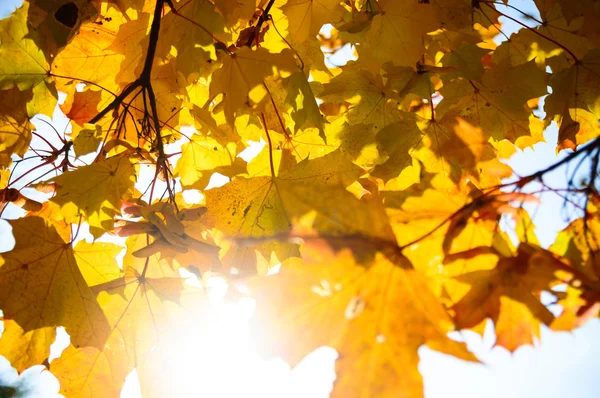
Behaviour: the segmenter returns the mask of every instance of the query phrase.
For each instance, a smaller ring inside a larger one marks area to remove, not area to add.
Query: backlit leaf
[[[120,201],[133,186],[135,169],[130,159],[118,156],[91,165],[82,167],[69,173],[65,173],[52,180],[56,187],[56,194],[52,200],[61,206],[64,217],[70,222],[75,222],[80,214],[85,215],[93,233],[99,235],[105,231],[112,230],[114,216],[119,213]]]
[[[21,370],[44,361],[49,355],[49,350],[54,338],[54,328],[64,325],[74,345],[102,347],[108,335],[109,327],[107,320],[78,267],[77,261],[70,243],[63,240],[54,226],[39,217],[29,217],[11,222],[17,245],[11,252],[2,254],[0,269],[0,306],[3,310],[5,319],[14,320],[9,329],[10,333],[0,340],[0,351]],[[13,333],[19,329],[22,333]]]

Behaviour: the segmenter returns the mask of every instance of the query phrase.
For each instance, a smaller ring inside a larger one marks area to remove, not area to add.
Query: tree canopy
[[[27,0],[0,25],[0,214],[19,208],[20,216],[9,220],[16,245],[0,256],[0,308],[5,316],[0,351],[18,371],[44,363],[58,379],[65,397],[118,397],[126,376],[136,368],[144,396],[169,397],[163,358],[178,335],[166,330],[202,327],[211,317],[205,287],[186,283],[185,271],[203,280],[217,274],[228,280],[231,301],[245,294],[257,300],[256,321],[262,325],[263,350],[295,363],[319,345],[332,345],[339,353],[333,397],[423,397],[417,350],[423,345],[468,361],[478,361],[462,344],[447,337],[452,330],[470,329],[481,333],[486,319],[493,320],[498,344],[511,351],[538,340],[541,324],[556,330],[572,330],[599,314],[600,304],[600,203],[597,186],[600,151],[600,1],[535,0],[538,15],[501,1],[459,0]],[[540,247],[524,203],[533,203],[550,190],[575,209],[568,226],[548,250]],[[540,141],[551,122],[559,126],[557,151],[569,153],[553,166],[528,176],[515,176],[505,159]],[[67,132],[42,133],[30,122],[34,115],[53,117],[57,104],[70,121]],[[586,166],[585,179],[570,178],[563,190],[546,186],[546,173],[568,164],[574,174]],[[70,335],[71,343],[58,359],[47,360],[59,325]],[[324,56],[341,50],[354,52],[357,58],[340,67],[325,63]],[[541,302],[542,291],[552,295],[564,310],[557,317]],[[500,16],[522,27],[509,37],[502,31]],[[103,240],[106,234],[123,238],[123,246]],[[221,186],[208,185],[217,174],[228,178]],[[18,167],[32,158],[37,163],[27,171]],[[255,157],[244,156],[252,148],[262,148]],[[505,35],[500,46],[493,38]],[[540,190],[525,189],[535,182]]]

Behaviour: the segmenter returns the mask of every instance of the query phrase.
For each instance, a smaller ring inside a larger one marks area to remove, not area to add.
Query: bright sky
[[[419,352],[421,360],[419,367],[424,377],[426,398],[464,397],[516,398],[576,396],[582,398],[600,398],[600,381],[596,373],[600,365],[600,320],[596,319],[572,333],[555,333],[546,329],[542,331],[541,344],[535,347],[523,347],[511,354],[502,348],[494,347],[494,332],[489,326],[483,339],[471,332],[462,333],[459,337],[465,338],[470,348],[484,364],[467,363],[422,347]],[[181,397],[204,396],[209,398],[260,397],[326,398],[335,378],[334,363],[337,353],[331,348],[323,347],[308,355],[302,363],[292,369],[282,359],[263,360],[254,353],[247,331],[247,320],[250,313],[245,306],[223,306],[219,323],[200,336],[198,331],[191,331],[189,340],[179,347],[173,347],[174,360],[184,365],[172,377],[174,389]],[[15,387],[24,398],[57,397],[58,381],[40,366],[25,371],[19,378],[4,358],[0,356],[0,386]],[[509,162],[518,174],[523,175],[534,172],[556,161],[555,152],[557,136],[556,126],[552,126],[545,132],[546,143],[537,144],[534,151],[529,149],[514,156]],[[562,200],[555,195],[547,194],[538,208],[531,210],[540,240],[546,246],[552,243],[557,232],[566,225],[563,219]],[[10,250],[13,243],[6,222],[0,220],[0,252]],[[122,398],[139,397],[139,386],[134,372],[127,380]],[[21,0],[1,0],[0,5],[0,18],[7,16]],[[565,185],[565,169],[553,171],[549,183],[557,187]],[[531,2],[526,0],[512,2],[518,8],[531,10]],[[65,123],[58,113],[52,123],[60,132]],[[47,126],[37,122],[40,131],[46,136],[53,134]],[[58,343],[64,345],[67,339],[63,336]],[[505,29],[515,29],[509,25]]]

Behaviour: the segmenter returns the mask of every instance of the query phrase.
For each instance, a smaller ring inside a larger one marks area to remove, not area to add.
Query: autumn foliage
[[[451,330],[470,329],[481,332],[486,319],[493,320],[498,344],[512,351],[537,340],[542,324],[557,330],[572,330],[598,314],[600,306],[600,204],[596,184],[600,147],[600,3],[595,1],[535,0],[539,17],[501,2],[474,0],[27,0],[0,25],[0,212],[20,215],[9,220],[16,243],[13,249],[0,255],[0,308],[5,316],[0,351],[18,371],[44,363],[58,379],[65,397],[118,397],[126,376],[136,367],[144,396],[170,397],[161,367],[175,335],[168,329],[199,327],[209,310],[205,289],[185,282],[181,269],[203,280],[217,274],[229,280],[231,301],[245,293],[256,300],[264,350],[295,363],[319,345],[330,345],[339,351],[334,397],[423,397],[417,350],[422,345],[470,361],[478,361],[462,344],[447,337]],[[549,250],[539,248],[525,204],[538,198],[525,187],[534,182],[543,185],[546,173],[568,163],[580,168],[585,160],[588,177],[555,193],[580,209]],[[557,150],[570,153],[547,170],[516,178],[505,162],[513,153],[543,140],[543,130],[554,121],[559,127]],[[66,133],[29,121],[35,115],[53,116],[61,92],[67,94],[58,105],[71,122]],[[56,360],[47,360],[59,325],[69,333],[72,343]],[[340,67],[325,64],[324,56],[344,47],[358,58]],[[499,19],[502,15],[522,28],[498,45],[494,38],[504,35]],[[543,291],[553,295],[564,311],[557,317],[539,300]],[[229,178],[225,185],[205,189],[216,173]],[[243,155],[247,149],[263,148],[254,158]],[[106,241],[106,236],[121,237],[124,246]],[[18,167],[25,159],[37,161],[28,169]],[[193,204],[187,192],[201,193]],[[322,34],[324,23],[334,27]],[[116,261],[125,246],[122,264]]]

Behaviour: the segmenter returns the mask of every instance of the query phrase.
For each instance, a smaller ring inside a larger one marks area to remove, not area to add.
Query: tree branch
[[[132,83],[128,86],[107,106],[89,121],[89,123],[95,124],[110,112],[115,109],[136,89],[141,87],[146,88],[151,85],[150,80],[155,53],[158,42],[161,20],[162,11],[165,0],[157,0],[149,37],[149,44],[144,64],[144,67],[139,77]]]

